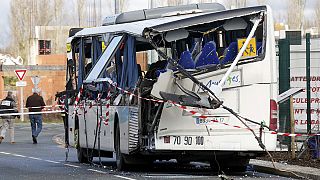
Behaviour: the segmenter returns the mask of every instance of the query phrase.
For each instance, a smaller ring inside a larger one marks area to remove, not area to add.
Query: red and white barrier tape
[[[16,116],[21,115],[19,116],[23,115],[27,115],[40,114],[46,114],[57,113],[61,113],[66,111],[58,110],[54,110],[52,111],[47,111],[33,112],[29,112],[19,113],[21,112],[15,113],[10,113],[0,114],[0,118],[2,116]]]
[[[25,108],[22,108],[23,109],[25,110],[30,109],[38,109],[42,108],[40,109],[48,108],[63,107],[64,107],[64,105],[60,105],[56,104],[57,105],[51,105],[41,106],[37,106]],[[21,108],[14,108],[12,109],[0,109],[0,114],[1,112],[1,111],[5,111],[16,110],[20,110]]]
[[[106,115],[105,113],[106,117],[106,118],[104,122],[105,125],[108,125],[109,119],[109,115],[110,111],[109,113],[110,104],[111,94],[111,90],[109,86],[107,93],[106,102]]]
[[[82,86],[80,88],[75,100],[74,106],[74,110],[72,115],[73,115],[77,114],[78,108],[79,107],[78,104],[80,100],[81,96],[83,92],[83,83]]]
[[[117,84],[110,79],[107,82],[119,90],[129,95],[131,95],[143,100],[156,102],[159,103],[163,103],[167,102],[185,111],[190,113],[191,115],[196,116],[199,118],[206,119],[211,117],[204,115],[203,114],[192,109],[189,109],[185,106],[172,101],[168,101],[152,99],[143,97],[141,97],[138,95],[134,94],[134,93],[121,88],[117,86]],[[297,134],[283,133],[275,131],[264,131],[262,132],[284,136],[296,137],[299,136],[316,136],[320,135],[319,133],[317,134]],[[110,97],[110,87],[108,90],[108,94],[107,99],[106,99],[109,103],[107,103],[107,108],[106,117],[105,124],[108,125],[109,115]],[[227,126],[236,128],[249,130],[249,128],[245,128],[240,126],[235,125],[231,125],[227,123],[220,122],[216,120],[211,120],[211,122],[218,123]]]
[[[79,90],[79,91],[75,100],[75,105],[76,107],[79,102],[81,97],[81,96],[83,92],[83,85],[82,85]]]

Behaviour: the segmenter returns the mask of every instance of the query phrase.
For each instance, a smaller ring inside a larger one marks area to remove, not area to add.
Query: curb
[[[250,163],[255,171],[283,176],[288,177],[300,179],[311,179],[320,180],[320,175],[319,173],[317,174],[312,173],[311,171],[316,172],[316,173],[320,171],[319,169],[315,168],[306,167],[293,165],[283,165],[285,164],[279,165],[282,163],[275,163],[275,166],[279,168],[277,169],[273,168],[272,163],[268,161],[256,160],[251,160]],[[270,165],[271,163],[271,167]]]
[[[64,142],[63,138],[60,138],[64,136],[64,133],[60,133],[62,134],[58,134],[52,137],[52,141],[56,143],[57,144],[65,146],[65,142]]]

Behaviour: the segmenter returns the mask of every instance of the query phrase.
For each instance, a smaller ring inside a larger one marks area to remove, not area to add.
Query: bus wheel
[[[216,172],[218,171],[231,172],[245,172],[247,168],[248,162],[249,164],[249,159],[245,158],[236,158],[234,159],[228,159],[223,161],[216,162],[218,161],[211,161],[210,164],[211,168]]]
[[[121,153],[120,148],[120,129],[118,124],[116,130],[115,144],[116,158],[116,162],[117,170],[121,171],[122,170],[126,169],[127,168],[127,164],[126,164],[124,155]]]
[[[178,164],[182,165],[186,165],[190,164],[190,161],[188,160],[186,160],[182,158],[178,158],[176,159]]]
[[[82,163],[87,163],[92,162],[93,158],[93,157],[88,154],[90,154],[90,150],[87,155],[87,150],[84,148],[82,148],[78,147],[77,150],[77,157],[79,162]]]

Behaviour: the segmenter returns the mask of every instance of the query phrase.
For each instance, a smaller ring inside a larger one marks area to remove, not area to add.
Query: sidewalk
[[[274,169],[274,168],[271,161],[266,161],[253,159],[249,161],[251,165],[252,165],[254,170],[261,172],[273,174],[276,174],[281,176],[285,176],[294,178],[303,179],[303,178],[310,179],[320,180],[320,169],[295,165],[292,165],[275,162],[275,167],[278,169]]]

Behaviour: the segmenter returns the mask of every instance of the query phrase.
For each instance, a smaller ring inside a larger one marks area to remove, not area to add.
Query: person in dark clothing
[[[13,144],[15,143],[14,138],[14,121],[16,116],[9,115],[7,116],[2,116],[0,117],[2,120],[2,126],[0,126],[0,144],[5,137],[6,131],[9,130],[9,134],[11,139],[11,144]],[[0,114],[7,114],[14,113],[18,112],[16,108],[16,103],[14,99],[11,91],[8,91],[7,97],[1,101],[0,106]]]
[[[28,107],[29,112],[41,112],[45,105],[43,98],[38,94],[40,93],[38,89],[34,88],[32,90],[33,94],[27,98],[26,105],[27,109]],[[32,132],[32,136],[33,144],[37,144],[37,138],[40,133],[42,129],[42,114],[38,113],[40,114],[30,114],[29,117],[31,125]]]

